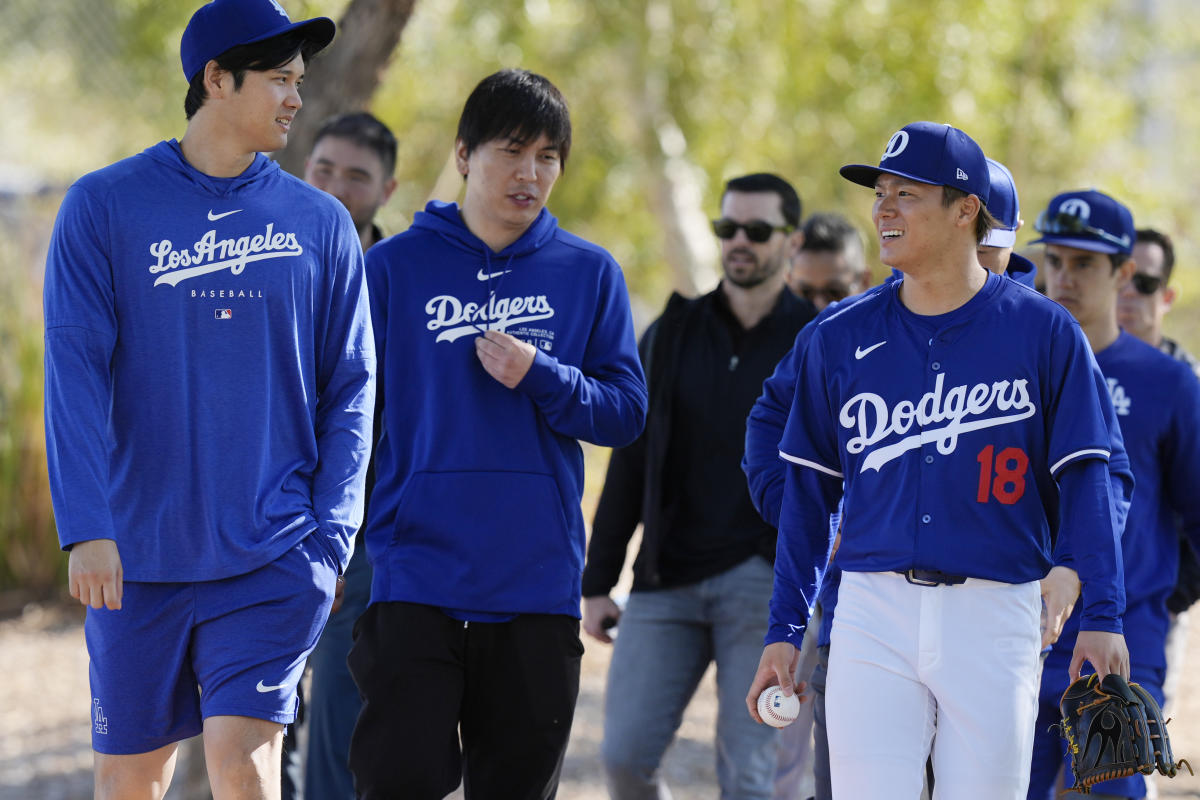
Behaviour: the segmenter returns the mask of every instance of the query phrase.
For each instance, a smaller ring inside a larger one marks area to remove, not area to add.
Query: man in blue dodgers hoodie
[[[465,103],[457,132],[456,161],[466,185],[463,205],[431,202],[408,230],[373,247],[366,258],[384,409],[365,541],[374,570],[372,603],[360,619],[348,663],[365,701],[351,742],[350,765],[360,798],[443,798],[462,780],[470,798],[550,798],[556,791],[578,689],[580,659],[579,614],[585,531],[580,509],[584,465],[578,439],[610,447],[631,443],[643,426],[647,399],[622,272],[607,251],[560,230],[544,205],[570,151],[571,131],[566,101],[548,79],[522,70],[504,70],[482,80]]]
[[[217,0],[197,11],[184,32],[180,51],[188,87],[186,134],[80,179],[65,197],[50,245],[45,285],[47,450],[55,512],[62,546],[69,551],[70,592],[89,607],[85,630],[89,649],[97,798],[129,798],[165,791],[173,772],[177,742],[202,732],[215,797],[278,798],[280,735],[295,713],[297,682],[329,611],[336,581],[362,513],[362,486],[370,440],[374,360],[360,245],[349,215],[337,200],[285,173],[260,153],[281,149],[300,103],[298,91],[308,60],[334,37],[334,23],[322,18],[293,24],[273,0]]]
[[[1106,380],[1137,481],[1122,542],[1127,608],[1124,618],[1133,678],[1162,704],[1169,619],[1167,601],[1176,587],[1180,554],[1178,542],[1180,528],[1194,546],[1200,546],[1200,406],[1200,384],[1190,367],[1118,328],[1118,296],[1137,268],[1132,253],[1136,236],[1132,214],[1121,202],[1093,190],[1066,192],[1055,197],[1036,223],[1044,247],[1047,296],[1061,303],[1079,321]],[[1059,717],[1058,703],[1069,682],[1068,667],[1081,616],[1073,613],[1046,660],[1041,678],[1041,707],[1035,731],[1029,798],[1053,798],[1057,771],[1066,765],[1066,786],[1073,784],[1065,740],[1047,727]],[[1100,798],[1143,798],[1148,792],[1147,780],[1138,774],[1092,786],[1093,795]]]

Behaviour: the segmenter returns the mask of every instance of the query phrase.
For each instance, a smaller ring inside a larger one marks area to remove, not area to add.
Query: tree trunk
[[[625,75],[641,127],[640,146],[648,175],[649,203],[659,222],[663,237],[663,258],[671,270],[674,289],[692,298],[716,287],[719,277],[713,269],[719,258],[719,252],[704,212],[703,173],[688,157],[688,142],[666,102],[671,78],[665,55],[670,53],[670,40],[675,34],[675,23],[667,0],[652,0],[645,11],[644,40],[632,39],[628,45],[639,49],[629,52],[625,62],[634,68]]]
[[[671,269],[675,289],[686,296],[694,297],[712,290],[720,279],[712,265],[718,263],[720,253],[714,241],[708,219],[703,211],[703,195],[699,168],[688,159],[682,132],[667,110],[661,107],[646,117],[648,149],[646,156],[649,171],[653,177],[650,183],[649,201],[660,223],[664,240],[663,258]]]
[[[302,176],[305,159],[310,151],[315,134],[321,123],[334,114],[365,109],[379,85],[417,0],[352,0],[338,23],[338,33],[332,45],[318,55],[308,73],[303,91],[303,110],[297,117],[289,134],[287,147],[274,155],[284,170]]]

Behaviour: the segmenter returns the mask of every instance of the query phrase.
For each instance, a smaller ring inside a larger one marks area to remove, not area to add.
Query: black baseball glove
[[[1084,794],[1091,793],[1091,787],[1100,782],[1130,776],[1137,772],[1149,774],[1156,771],[1173,778],[1181,767],[1192,768],[1185,760],[1175,761],[1160,708],[1153,698],[1137,683],[1130,683],[1117,674],[1106,675],[1102,681],[1093,674],[1079,678],[1068,687],[1060,703],[1062,718],[1060,733],[1068,741],[1075,783],[1071,790]]]

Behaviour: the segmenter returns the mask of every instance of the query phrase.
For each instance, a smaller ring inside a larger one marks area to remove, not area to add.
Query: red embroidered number
[[[1003,504],[1014,504],[1023,496],[1025,489],[1025,476],[1029,462],[1028,457],[1021,448],[1009,447],[1002,450],[993,458],[994,446],[988,445],[977,455],[977,460],[980,464],[980,473],[978,486],[977,501],[981,503],[989,503],[989,495],[995,498]]]

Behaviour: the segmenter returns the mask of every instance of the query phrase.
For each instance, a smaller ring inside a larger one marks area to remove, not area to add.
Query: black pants
[[[526,614],[505,623],[463,623],[430,606],[390,602],[372,604],[358,621],[348,663],[364,703],[351,740],[349,764],[361,800],[441,800],[462,782],[468,800],[549,800],[555,797],[578,693],[582,644],[579,638],[579,621],[567,616]]]

